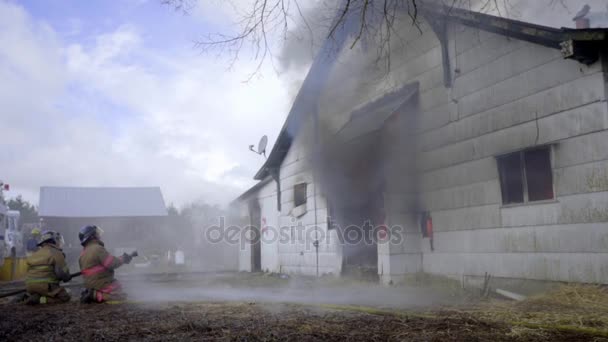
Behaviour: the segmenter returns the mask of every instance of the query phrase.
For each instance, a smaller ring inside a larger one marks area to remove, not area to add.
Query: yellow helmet
[[[36,228],[35,228],[31,230],[31,235],[40,235],[41,233],[40,229]]]

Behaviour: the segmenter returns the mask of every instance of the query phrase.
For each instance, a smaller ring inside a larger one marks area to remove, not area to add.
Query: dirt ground
[[[456,293],[452,287],[410,286],[385,287],[377,284],[341,279],[286,278],[251,274],[222,274],[218,275],[184,275],[147,279],[125,279],[124,284],[131,298],[126,303],[81,305],[75,299],[70,303],[32,307],[21,304],[11,304],[5,299],[0,302],[0,341],[113,341],[136,340],[156,341],[189,340],[330,340],[368,341],[373,340],[441,341],[608,341],[608,290],[598,287],[570,286],[553,293],[521,302],[489,301],[475,301]],[[5,292],[17,284],[4,285],[0,289]],[[77,283],[72,292],[78,293]]]
[[[584,341],[595,340],[592,335],[570,332],[531,330],[527,332],[518,331],[505,324],[488,323],[467,315],[446,314],[433,317],[412,316],[351,310],[289,304],[209,303],[175,304],[110,304],[84,305],[71,303],[42,307],[29,307],[12,304],[3,306],[0,321],[0,341],[116,341],[135,340],[158,341],[204,340],[257,341],[277,340],[300,341],[326,340],[373,341],[397,340],[418,341]]]

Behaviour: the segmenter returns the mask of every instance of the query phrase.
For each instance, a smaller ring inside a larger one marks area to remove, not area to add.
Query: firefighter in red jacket
[[[121,266],[130,262],[132,258],[128,253],[118,257],[113,256],[105,249],[104,244],[101,239],[102,230],[95,225],[91,225],[80,228],[79,237],[82,246],[84,247],[79,259],[79,263],[83,278],[85,289],[82,291],[80,299],[82,303],[91,303],[95,302],[99,303],[110,300],[122,300],[125,296],[120,285],[114,277],[114,270]]]

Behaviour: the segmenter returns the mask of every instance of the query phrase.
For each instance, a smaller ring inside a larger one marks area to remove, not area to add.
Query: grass
[[[473,292],[462,287],[460,281],[450,278],[444,276],[434,275],[422,272],[407,275],[403,281],[396,284],[396,286],[421,287],[435,289],[451,295],[455,297],[460,297],[472,299],[478,295],[477,291]]]
[[[577,285],[565,285],[547,293],[541,295],[530,297],[520,302],[509,302],[494,300],[477,305],[474,309],[462,311],[485,320],[499,322],[507,322],[515,327],[514,329],[553,329],[562,331],[583,332],[601,336],[608,337],[608,288],[600,286],[575,284]]]
[[[565,285],[545,294],[531,297],[519,302],[493,300],[475,305],[471,308],[461,309],[449,309],[433,312],[419,313],[388,310],[357,306],[335,305],[322,304],[317,306],[327,309],[342,311],[350,311],[376,315],[393,315],[403,317],[431,319],[450,318],[469,318],[475,320],[504,324],[511,329],[509,336],[515,339],[537,337],[544,340],[551,331],[556,331],[578,335],[586,335],[601,339],[608,338],[608,287],[576,284],[578,285]]]

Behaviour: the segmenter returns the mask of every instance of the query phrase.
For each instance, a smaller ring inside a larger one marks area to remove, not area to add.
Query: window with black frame
[[[502,197],[502,201],[504,205],[549,200],[554,199],[553,181],[551,161],[551,150],[549,146],[525,150],[497,157],[497,161],[499,173]]]

